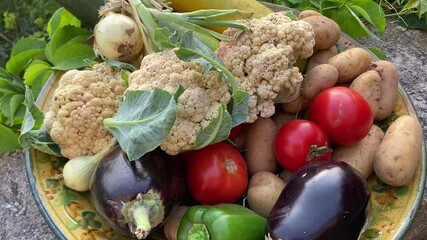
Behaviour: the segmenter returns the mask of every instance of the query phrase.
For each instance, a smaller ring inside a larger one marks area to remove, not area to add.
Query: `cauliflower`
[[[131,73],[129,77],[129,85],[128,90],[145,90],[149,91],[155,88],[160,88],[174,94],[180,84],[185,88],[184,92],[177,98],[177,116],[174,124],[167,137],[160,146],[164,151],[171,155],[175,155],[186,150],[190,150],[195,142],[198,133],[207,126],[214,118],[218,116],[218,110],[221,105],[227,105],[231,98],[227,83],[223,81],[219,72],[215,71],[210,71],[207,75],[203,75],[203,67],[198,63],[192,61],[188,62],[179,59],[173,50],[150,54],[145,56],[141,63],[140,69]]]
[[[244,32],[238,37],[236,41],[227,42],[223,41],[215,53],[222,60],[224,64],[232,73],[235,77],[241,89],[246,91],[250,94],[249,105],[249,113],[247,117],[247,122],[254,122],[260,114],[263,117],[269,117],[274,114],[275,110],[274,103],[280,95],[281,102],[284,94],[285,101],[290,101],[294,98],[299,95],[299,90],[303,77],[298,68],[293,66],[298,58],[307,58],[313,54],[314,38],[314,31],[309,23],[302,21],[293,21],[282,12],[276,12],[268,15],[260,19],[241,20],[248,25],[249,30]],[[229,36],[234,36],[241,30],[230,28],[223,33]]]
[[[59,145],[62,155],[70,159],[79,156],[94,155],[107,146],[112,142],[113,137],[102,123],[103,119],[111,117],[116,114],[118,107],[118,97],[122,95],[125,89],[124,83],[121,79],[119,70],[104,63],[100,63],[93,66],[92,70],[71,70],[66,72],[59,81],[58,86],[54,93],[52,104],[49,110],[46,114],[43,126],[49,133],[53,141]]]

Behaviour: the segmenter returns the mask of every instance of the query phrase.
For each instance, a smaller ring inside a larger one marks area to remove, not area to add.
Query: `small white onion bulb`
[[[99,21],[95,27],[94,32],[95,41],[94,45],[94,49],[97,54],[101,55],[101,57],[124,62],[130,62],[138,57],[141,53],[143,46],[143,42],[141,33],[135,21],[131,18],[125,15],[116,13],[111,13]]]

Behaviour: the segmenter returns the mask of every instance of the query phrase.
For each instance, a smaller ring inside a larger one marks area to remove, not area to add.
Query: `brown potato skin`
[[[373,60],[371,55],[368,51],[364,49],[359,47],[354,47],[356,48],[351,48],[344,51],[330,58],[326,63],[333,65],[337,68],[339,75],[337,83],[345,83],[353,81],[357,77],[361,74],[369,69]]]
[[[327,63],[328,60],[332,57],[338,54],[338,50],[337,50],[336,46],[334,46],[330,48],[325,50],[321,50],[316,52],[311,56],[309,60],[306,68],[306,72],[310,71],[310,69],[311,69],[318,65]]]
[[[306,21],[313,27],[315,38],[315,45],[313,49],[315,51],[317,51],[331,48],[337,43],[341,35],[341,31],[339,26],[336,22],[329,18],[322,15],[311,15],[300,20]]]
[[[382,90],[381,95],[379,102],[379,109],[377,113],[374,118],[377,121],[384,119],[391,114],[397,101],[398,97],[398,71],[395,65],[388,61],[381,60],[372,63],[371,68],[379,72],[380,76],[382,80],[381,85]]]
[[[378,178],[385,183],[394,186],[403,186],[409,184],[414,178],[420,161],[423,136],[422,135],[422,127],[416,118],[412,116],[406,115],[398,118],[392,123],[385,134],[384,138],[376,153],[374,163],[374,171]]]
[[[274,153],[274,145],[275,137],[278,131],[276,126],[273,120],[269,118],[265,118],[259,117],[256,121],[247,127],[246,144],[246,150],[245,157],[247,164],[248,172],[250,176],[251,176],[258,172],[263,171],[275,172],[278,166]]]
[[[305,10],[301,12],[300,12],[298,16],[298,20],[300,20],[307,17],[312,16],[317,16],[322,15],[318,12],[313,10]]]
[[[374,116],[375,116],[379,110],[380,104],[380,100],[382,93],[382,80],[379,73],[374,70],[370,70],[365,72],[360,75],[351,83],[350,87],[363,96],[368,103]]]
[[[334,149],[332,153],[332,161],[341,161],[345,162],[349,164],[353,167],[360,172],[365,179],[369,177],[373,172],[373,167],[376,153],[378,148],[384,137],[384,132],[377,125],[372,125],[372,126],[367,136],[355,144],[347,147],[341,146]]]
[[[301,95],[307,99],[312,100],[316,96],[322,91],[328,88],[332,87],[336,84],[338,77],[338,71],[335,66],[328,64],[320,64],[307,72],[302,83],[301,91]]]
[[[263,171],[257,173],[253,175],[249,182],[248,189],[247,198],[249,205],[250,209],[262,216],[267,218],[270,212],[277,200],[280,194],[285,186],[285,182],[281,178],[270,172]]]
[[[290,102],[280,104],[283,110],[288,113],[293,113],[295,114],[303,111],[307,109],[311,103],[312,102],[301,95],[299,95],[296,99]]]
[[[177,240],[178,229],[180,224],[180,222],[183,216],[186,212],[189,207],[190,206],[186,206],[182,205],[183,206],[179,206],[172,210],[171,214],[170,215],[166,221],[164,225],[163,230],[167,240]]]
[[[277,111],[271,118],[274,122],[276,125],[277,129],[279,129],[285,124],[288,122],[297,118],[296,114],[289,113],[282,111]]]

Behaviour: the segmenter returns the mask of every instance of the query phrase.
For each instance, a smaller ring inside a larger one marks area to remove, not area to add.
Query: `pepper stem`
[[[188,240],[209,240],[210,238],[209,232],[205,225],[206,224],[194,223],[191,227],[188,232]]]

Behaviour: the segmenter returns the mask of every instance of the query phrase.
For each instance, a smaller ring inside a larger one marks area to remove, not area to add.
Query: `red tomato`
[[[248,183],[248,175],[246,162],[238,150],[233,146],[225,142],[221,142],[216,144],[210,145],[204,148],[190,152],[185,155],[186,180],[188,189],[191,195],[200,203],[213,205],[219,203],[231,203],[236,201],[243,196],[246,191]]]
[[[274,150],[276,158],[279,164],[290,172],[294,172],[300,167],[304,165],[309,161],[314,160],[320,160],[329,161],[331,158],[331,153],[329,139],[327,133],[315,123],[307,120],[298,119],[296,120],[292,120],[281,127],[275,139]]]
[[[310,120],[315,122],[323,128],[328,134],[332,142],[345,146],[352,145],[365,137],[368,133],[373,123],[374,117],[367,101],[358,93],[351,88],[338,86],[326,89],[316,96],[313,100],[308,110],[309,118]]]

